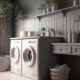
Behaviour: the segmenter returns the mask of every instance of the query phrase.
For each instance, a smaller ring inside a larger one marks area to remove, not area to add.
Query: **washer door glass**
[[[36,58],[34,51],[31,47],[28,47],[24,50],[23,55],[23,59],[25,63],[29,66],[33,66],[35,61],[35,56]]]
[[[18,47],[16,46],[12,48],[11,51],[11,59],[13,59],[14,63],[17,64],[19,63],[20,57],[20,52]]]

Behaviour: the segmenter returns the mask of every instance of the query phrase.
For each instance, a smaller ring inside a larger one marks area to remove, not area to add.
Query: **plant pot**
[[[46,34],[45,30],[44,32],[43,30],[41,33],[41,36],[45,36]]]
[[[56,11],[55,10],[55,8],[53,4],[52,6],[52,12]]]
[[[50,32],[46,32],[46,36],[50,36]]]
[[[42,12],[43,14],[47,13],[47,9],[43,9]]]
[[[79,5],[79,0],[73,0],[73,5],[74,7],[78,5]]]
[[[47,13],[52,12],[52,6],[49,6],[47,9]]]
[[[2,56],[4,57],[0,56],[0,72],[3,72],[9,70],[10,64],[10,56]]]

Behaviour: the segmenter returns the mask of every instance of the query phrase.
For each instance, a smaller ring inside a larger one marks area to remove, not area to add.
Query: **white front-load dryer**
[[[28,78],[28,79],[37,80],[38,80],[37,77],[38,79],[37,75],[38,77],[38,73],[37,69],[38,71],[37,67],[38,59],[37,60],[38,54],[37,55],[38,51],[37,49],[38,43],[38,39],[25,39],[27,40],[23,40],[22,43],[22,75]]]
[[[21,75],[21,40],[11,40],[10,45],[10,53],[11,67],[11,72],[13,72],[13,73]]]

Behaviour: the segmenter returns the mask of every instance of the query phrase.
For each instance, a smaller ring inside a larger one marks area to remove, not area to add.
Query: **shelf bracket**
[[[36,17],[40,20],[38,21],[41,21],[41,17]]]
[[[67,12],[67,10],[62,10],[63,16],[66,16]]]

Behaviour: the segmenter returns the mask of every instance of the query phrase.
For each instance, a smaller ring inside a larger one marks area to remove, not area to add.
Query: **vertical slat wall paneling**
[[[76,11],[72,11],[70,12],[71,14],[71,18],[72,30],[74,30],[76,33],[78,30],[78,25],[76,21],[74,20],[78,15],[77,16]],[[74,17],[75,17],[75,18],[74,19]]]
[[[77,24],[77,30],[78,28],[77,32],[80,32],[80,19],[76,22]],[[80,9],[77,9],[79,10],[75,10],[77,11],[75,12],[78,17],[80,16]]]
[[[47,29],[50,28],[51,28],[51,19],[52,15],[49,17],[48,15],[47,20]]]
[[[31,27],[30,25],[30,31],[35,31],[35,27],[34,22],[35,21],[34,18],[32,19],[30,19],[30,23]]]
[[[61,36],[64,36],[64,18],[63,14],[60,14],[61,16],[60,15],[61,19],[60,17],[61,29]]]
[[[62,23],[63,25],[62,20],[62,13],[59,13],[57,16],[57,31],[59,36],[62,36],[62,34],[63,28],[64,30]]]
[[[29,28],[29,20],[30,19],[26,20],[26,29],[28,32]]]
[[[61,34],[61,21],[60,23],[61,18],[61,14],[59,13],[60,14],[56,14],[54,20],[55,18],[55,35],[58,36]]]
[[[67,15],[63,16],[63,21],[64,33],[64,38],[66,41],[67,37]]]
[[[56,17],[56,31],[55,29],[56,33],[56,36],[60,35],[59,34],[59,24],[60,26],[59,21],[59,16],[61,15],[57,14]]]
[[[71,32],[71,13],[69,13],[71,12],[67,13],[67,30],[66,28],[67,32],[67,37],[70,30]]]
[[[80,21],[78,21],[78,32],[80,32]]]
[[[80,24],[79,26],[80,21],[78,19],[76,22],[76,18],[77,20],[79,15],[80,17],[80,9],[76,9],[76,10],[71,11],[67,14],[71,14],[71,20],[70,18],[71,24],[71,30],[75,30],[73,31],[78,32],[80,31]]]
[[[39,22],[39,27],[41,33],[42,22],[42,18]]]
[[[45,19],[45,21],[44,25],[45,23],[46,32],[49,26],[49,17],[45,17],[44,21]]]
[[[43,14],[41,13],[43,12],[38,9],[40,4],[44,1],[42,0],[38,0],[38,4],[37,2],[36,4],[37,0],[35,0],[36,6],[35,4],[34,12],[35,14],[33,15],[37,16],[39,14]],[[40,25],[41,21],[39,22],[40,21],[36,18],[34,18],[34,22],[35,26],[34,24],[35,30],[34,28],[35,32],[36,33],[40,33],[41,26]]]
[[[74,15],[71,11],[71,30],[74,31],[75,30],[74,27],[73,22],[74,24]]]
[[[46,17],[45,17],[41,19],[41,26],[40,30],[41,32],[41,28],[44,27],[46,28],[46,22],[47,24],[46,19]]]
[[[40,32],[40,25],[38,24],[40,24],[38,19],[34,18],[34,31],[36,32]]]
[[[49,23],[49,27],[52,28],[52,14],[51,17],[48,19],[50,20]],[[54,20],[53,19],[53,21],[54,21]]]
[[[51,27],[55,32],[55,17],[53,15],[51,18]]]
[[[55,30],[54,28],[55,33],[55,37],[57,33],[56,30],[57,27],[56,22],[56,16],[55,14],[54,19],[55,23],[54,21]]]

